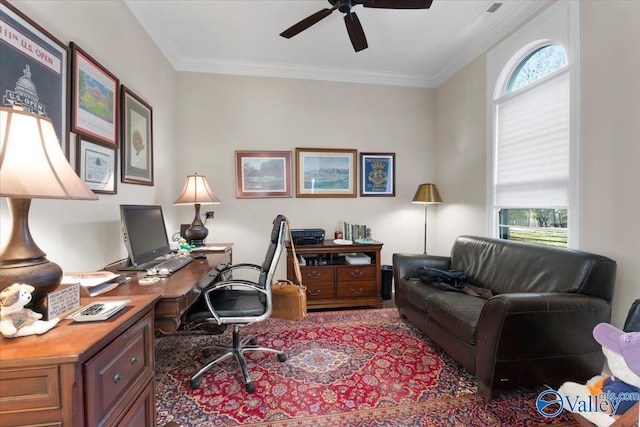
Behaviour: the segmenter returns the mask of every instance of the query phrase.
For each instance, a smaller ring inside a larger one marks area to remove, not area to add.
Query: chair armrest
[[[240,263],[238,264],[234,264],[226,267],[220,270],[220,274],[224,275],[225,274],[234,270],[241,269],[245,269],[256,270],[261,271],[262,267],[259,265],[248,263]]]
[[[572,293],[512,293],[493,296],[484,306],[478,322],[476,337],[476,375],[481,382],[488,385],[494,384],[493,371],[497,361],[523,360],[593,352],[600,352],[601,348],[592,335],[593,328],[599,323],[610,321],[611,305],[605,300],[587,295]]]
[[[414,274],[419,267],[426,267],[437,268],[443,270],[449,270],[451,261],[450,257],[435,256],[423,254],[413,254],[393,253],[393,269],[394,283],[398,284],[403,279]]]

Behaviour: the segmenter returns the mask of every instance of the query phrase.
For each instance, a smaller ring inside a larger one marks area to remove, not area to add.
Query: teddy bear
[[[593,336],[601,346],[612,376],[599,375],[594,377],[584,385],[572,382],[566,382],[557,391],[565,400],[564,409],[578,414],[599,427],[608,427],[621,417],[636,419],[640,416],[637,409],[632,409],[640,399],[640,332],[625,332],[607,323],[600,323],[593,329]]]
[[[47,321],[40,320],[43,315],[23,307],[30,302],[32,298],[31,294],[35,289],[34,287],[26,284],[21,284],[15,283],[0,292],[0,333],[7,338],[11,338],[36,334],[43,334],[55,326],[59,322],[58,318]]]

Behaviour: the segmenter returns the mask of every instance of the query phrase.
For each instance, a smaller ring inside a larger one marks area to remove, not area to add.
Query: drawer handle
[[[308,290],[308,294],[311,296],[317,296],[321,294],[321,290],[311,291],[313,290]]]
[[[129,339],[128,332],[125,332],[122,337],[123,337],[124,340],[128,340]]]
[[[136,364],[138,360],[137,356],[133,356],[131,359],[131,365],[135,365]]]
[[[308,278],[313,279],[319,279],[321,277],[321,273],[320,273],[316,271],[313,271],[307,274]]]
[[[364,274],[361,270],[355,270],[350,273],[353,278],[359,278],[363,277],[363,273]]]
[[[116,384],[123,378],[121,374],[116,374],[113,379],[114,383],[116,383]]]
[[[362,294],[364,293],[364,289],[363,288],[359,288],[359,290],[357,290],[353,288],[351,288],[351,292],[354,294]]]

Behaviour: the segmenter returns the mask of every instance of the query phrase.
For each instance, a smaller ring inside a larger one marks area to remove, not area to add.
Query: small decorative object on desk
[[[43,334],[55,326],[59,322],[58,318],[46,321],[40,320],[42,315],[31,310],[23,308],[32,300],[31,294],[35,289],[33,286],[15,283],[0,292],[0,333],[7,338],[12,338],[37,334]]]

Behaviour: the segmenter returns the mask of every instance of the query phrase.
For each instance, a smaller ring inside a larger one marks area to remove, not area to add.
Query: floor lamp
[[[13,109],[0,106],[0,196],[6,197],[11,218],[11,226],[3,249],[0,255],[0,291],[16,282],[30,285],[35,288],[29,307],[43,314],[45,309],[43,304],[47,294],[57,288],[62,276],[62,270],[58,265],[46,259],[46,254],[37,245],[31,235],[28,222],[28,218],[31,200],[35,198],[56,199],[97,200],[95,195],[72,169],[62,150],[52,122],[48,118],[25,111],[17,105]],[[52,228],[56,222],[52,219]]]
[[[195,207],[195,216],[191,225],[186,229],[184,237],[192,244],[196,246],[205,246],[204,241],[208,235],[208,230],[204,225],[201,219],[200,212],[200,208],[201,204],[221,204],[220,200],[216,197],[209,185],[205,176],[196,174],[187,176],[187,178],[182,193],[174,203],[174,205],[186,205],[193,204]]]
[[[427,242],[427,209],[430,204],[434,204],[441,203],[442,200],[435,184],[428,183],[420,184],[413,198],[412,203],[421,204],[425,204],[424,227],[424,254],[426,254]]]

